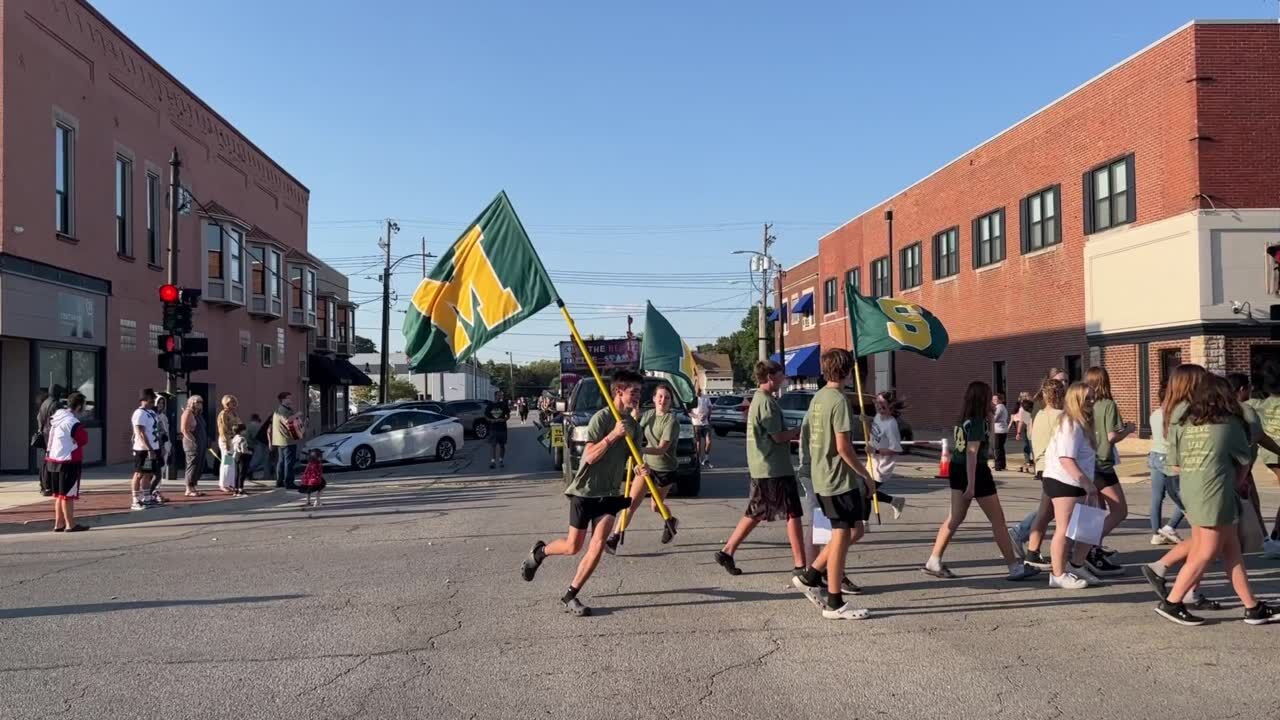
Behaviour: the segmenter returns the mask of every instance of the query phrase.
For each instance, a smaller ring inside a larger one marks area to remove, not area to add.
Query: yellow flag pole
[[[633,460],[628,457],[626,475],[624,486],[624,495],[630,500],[632,480],[633,482]],[[620,538],[625,531],[629,518],[629,507],[622,510],[617,530]]]
[[[612,396],[582,338],[572,318],[562,300],[557,297],[557,304],[569,328],[571,335],[583,357],[597,384],[609,410],[617,423],[622,423],[622,417],[613,401]],[[645,475],[645,481],[661,516],[665,522],[671,520],[671,515],[657,490],[650,475]],[[630,433],[624,435],[631,454],[633,462],[638,466],[644,463],[639,449]]]
[[[855,389],[858,397],[859,415],[863,430],[864,448],[867,454],[867,470],[874,482],[873,463],[869,446],[870,433],[865,411],[865,406],[863,395],[861,376],[856,347],[854,347],[854,367]],[[877,495],[874,491],[871,496],[872,508],[877,517],[877,523],[880,524],[880,512]],[[852,339],[852,309],[848,307],[850,303],[846,301],[846,319],[850,329],[850,336]],[[849,288],[846,288],[846,297],[848,297]]]

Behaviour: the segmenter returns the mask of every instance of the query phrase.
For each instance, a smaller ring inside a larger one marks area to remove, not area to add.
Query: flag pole
[[[622,417],[613,401],[612,396],[598,369],[562,299],[556,297],[556,303],[568,326],[572,337],[595,380],[610,412],[618,423],[622,423]],[[650,476],[645,474],[645,481],[661,516],[666,523],[672,518]],[[639,449],[630,433],[625,433],[625,438],[634,463],[638,466],[644,463]]]
[[[870,437],[869,428],[866,418],[860,370],[858,361],[855,325],[852,320],[853,306],[852,300],[855,292],[850,285],[846,283],[846,317],[853,346],[855,363],[854,367],[855,389],[858,397],[859,409],[859,415],[863,429],[865,446],[867,450],[867,469],[872,478],[874,486],[874,475],[872,468],[873,463],[870,450]],[[880,510],[876,492],[872,492],[871,497],[872,508],[877,518],[877,525],[881,524]]]
[[[633,460],[628,457],[624,487],[624,495],[630,500],[631,486],[633,480]],[[617,529],[617,533],[619,537],[619,544],[622,544],[626,527],[629,519],[629,507],[623,509],[621,513]]]

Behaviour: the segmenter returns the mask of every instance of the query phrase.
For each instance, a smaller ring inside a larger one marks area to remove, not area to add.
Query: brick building
[[[894,385],[908,398],[916,427],[943,427],[953,422],[965,384],[979,378],[1011,393],[1034,389],[1049,366],[1064,366],[1076,378],[1093,363],[1109,368],[1123,417],[1144,423],[1163,376],[1178,362],[1200,362],[1215,371],[1251,371],[1264,358],[1280,356],[1280,345],[1272,341],[1272,307],[1280,301],[1280,270],[1269,248],[1280,244],[1280,27],[1274,21],[1195,21],[1184,26],[819,239],[818,288],[852,274],[867,296],[891,295],[930,309],[947,327],[952,342],[941,361],[934,362],[909,353],[871,359],[875,387]],[[822,347],[848,346],[844,301],[838,292],[835,305],[822,307],[817,319]]]
[[[782,271],[782,294],[779,298],[775,287],[774,309],[768,319],[775,324],[774,335],[776,343],[780,343],[784,354],[773,353],[772,359],[783,363],[792,387],[812,387],[820,384],[819,356],[821,351],[817,318],[822,301],[818,270],[819,264],[818,256],[814,255]]]
[[[186,193],[179,200],[177,279],[180,285],[203,290],[194,326],[210,340],[209,370],[195,375],[192,390],[215,398],[227,392],[240,397],[242,414],[270,412],[281,389],[312,397],[334,423],[345,369],[336,359],[347,352],[353,307],[347,302],[345,279],[317,278],[326,268],[307,252],[308,190],[88,5],[77,0],[9,0],[0,14],[0,164],[0,470],[25,470],[32,461],[26,442],[34,428],[35,399],[41,390],[86,393],[91,441],[85,462],[118,462],[128,458],[129,417],[142,387],[164,388],[165,378],[156,363],[156,337],[163,332],[157,288],[167,280],[169,155],[178,149]],[[323,364],[331,376],[307,380],[313,352],[335,361]]]

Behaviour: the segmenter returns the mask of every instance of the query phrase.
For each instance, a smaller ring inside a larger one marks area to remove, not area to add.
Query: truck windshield
[[[600,393],[598,384],[592,379],[583,379],[574,393],[572,411],[582,413],[593,413],[605,407],[605,403]],[[653,408],[653,396],[659,386],[664,386],[671,390],[669,383],[657,378],[645,378],[642,397],[642,408]],[[675,402],[677,412],[683,410],[672,389],[672,396]]]

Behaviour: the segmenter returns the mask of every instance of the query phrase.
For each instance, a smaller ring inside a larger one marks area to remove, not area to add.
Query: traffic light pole
[[[180,195],[180,181],[181,163],[177,148],[174,147],[170,161],[169,218],[167,260],[167,279],[169,284],[178,285],[178,227]],[[166,388],[167,404],[176,402],[177,380],[176,374],[166,372]],[[172,456],[170,461],[165,463],[165,480],[172,482],[177,479],[177,466]],[[177,415],[176,408],[166,408],[166,414]],[[171,428],[171,432],[181,433],[178,428]]]

